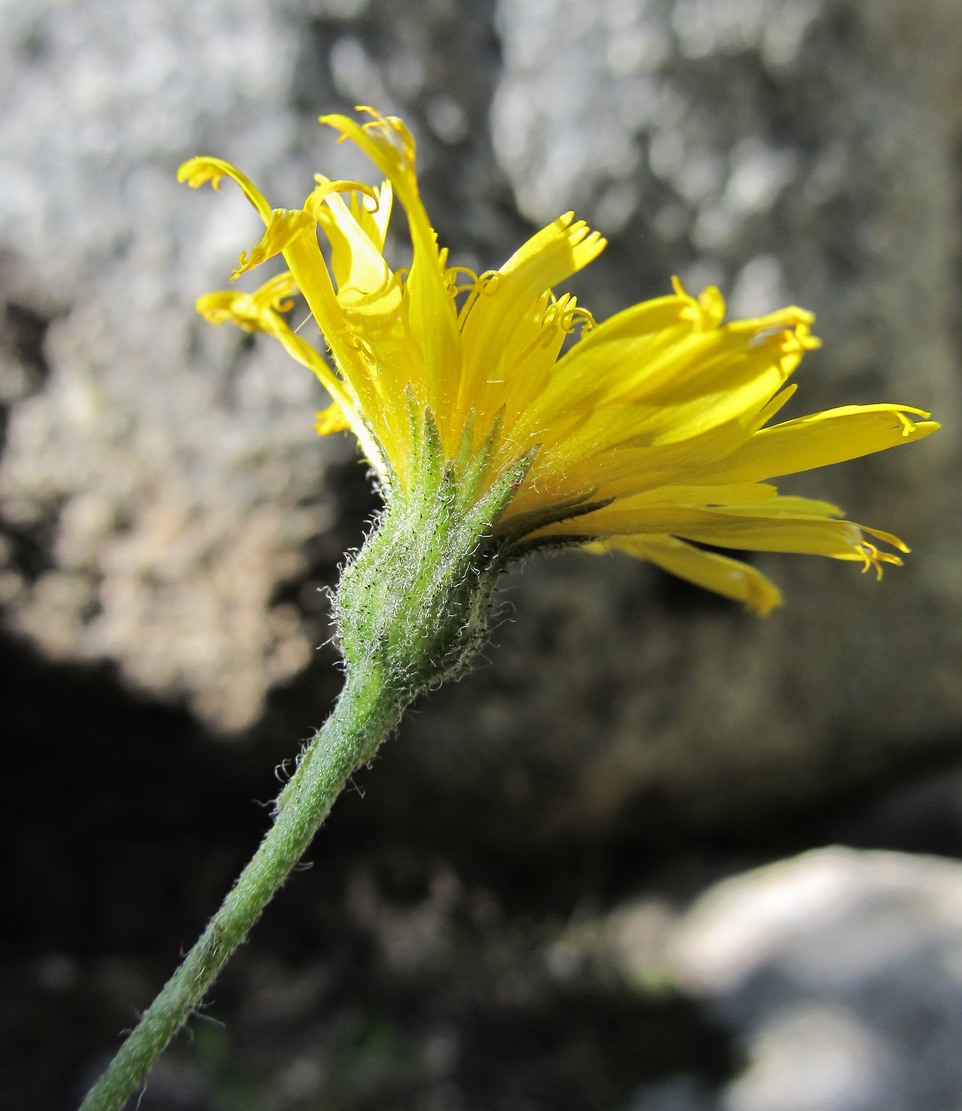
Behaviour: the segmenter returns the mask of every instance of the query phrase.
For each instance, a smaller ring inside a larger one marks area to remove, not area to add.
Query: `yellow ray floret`
[[[631,307],[602,323],[556,287],[596,258],[606,242],[569,212],[535,233],[500,268],[480,274],[449,264],[419,195],[414,139],[399,119],[361,108],[368,121],[337,114],[321,120],[367,154],[385,180],[378,187],[319,176],[301,209],[272,209],[248,177],[218,158],[192,158],[179,174],[193,186],[235,180],[265,222],[264,236],[240,261],[234,277],[280,255],[287,268],[252,293],[223,291],[202,296],[197,307],[208,319],[268,333],[317,375],[333,401],[316,419],[321,434],[352,429],[389,499],[411,497],[418,478],[420,421],[412,421],[412,411],[431,422],[464,498],[478,500],[507,474],[519,473],[513,496],[491,527],[510,550],[560,543],[627,552],[764,614],[781,601],[777,587],[748,564],[703,547],[817,554],[880,570],[908,550],[898,537],[845,520],[841,510],[820,501],[782,496],[765,480],[852,459],[925,437],[939,427],[920,409],[890,403],[844,407],[771,424],[795,388],[789,381],[807,352],[817,346],[811,313],[796,307],[726,324],[724,299],[714,287],[693,298],[675,278],[672,293]],[[395,201],[406,215],[412,250],[409,266],[395,270],[384,256]],[[327,343],[324,353],[290,327],[285,318],[299,292]]]

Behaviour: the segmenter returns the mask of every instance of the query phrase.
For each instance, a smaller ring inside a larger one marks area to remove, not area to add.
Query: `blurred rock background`
[[[599,317],[665,290],[673,272],[691,287],[719,283],[737,315],[797,302],[816,311],[825,346],[801,368],[798,413],[847,402],[897,401],[931,408],[947,427],[924,445],[785,483],[907,538],[915,552],[880,585],[846,565],[788,557],[758,560],[783,587],[788,605],[763,622],[633,562],[574,554],[533,561],[505,581],[506,611],[485,667],[425,701],[337,810],[311,855],[316,869],[290,883],[199,1019],[160,1066],[142,1109],[590,1108],[644,1111],[840,1111],[962,1108],[962,912],[960,453],[962,25],[955,0],[597,0],[285,0],[0,2],[0,591],[6,751],[10,753],[0,1107],[69,1107],[194,936],[264,828],[274,769],[322,719],[339,686],[324,591],[375,506],[350,442],[313,436],[316,384],[278,348],[205,325],[191,309],[260,233],[237,192],[193,194],[175,184],[176,165],[194,153],[215,153],[244,167],[275,204],[299,204],[317,170],[335,176],[367,172],[315,124],[317,114],[367,102],[402,115],[417,134],[424,195],[441,237],[466,266],[497,266],[532,228],[573,207],[611,240],[605,255],[572,286]]]

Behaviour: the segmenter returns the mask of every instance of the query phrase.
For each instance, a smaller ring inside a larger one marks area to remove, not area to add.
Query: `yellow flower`
[[[272,209],[250,180],[223,160],[199,157],[182,165],[179,177],[194,186],[230,177],[239,185],[267,225],[262,239],[241,261],[233,277],[280,253],[288,267],[254,293],[216,292],[200,298],[197,309],[209,319],[269,333],[316,374],[334,402],[318,418],[319,433],[352,429],[389,500],[411,496],[424,424],[411,421],[412,410],[433,420],[449,470],[476,500],[507,474],[517,473],[516,489],[493,527],[514,551],[553,542],[623,550],[764,614],[781,601],[778,589],[752,566],[704,547],[817,554],[881,569],[909,549],[895,536],[842,519],[841,510],[824,502],[782,495],[766,480],[866,455],[925,437],[938,427],[922,410],[891,404],[842,407],[770,425],[795,388],[787,383],[806,351],[816,347],[811,314],[793,306],[760,318],[723,323],[725,305],[717,288],[692,298],[675,279],[672,294],[635,305],[599,325],[571,296],[554,294],[557,285],[598,257],[606,242],[568,212],[532,236],[500,269],[479,274],[449,264],[419,196],[413,138],[400,120],[360,108],[372,118],[364,124],[341,114],[320,120],[360,147],[386,179],[378,188],[320,177],[301,209]],[[383,250],[395,198],[406,214],[413,254],[408,269],[392,269]],[[284,320],[299,292],[326,340],[329,359]]]

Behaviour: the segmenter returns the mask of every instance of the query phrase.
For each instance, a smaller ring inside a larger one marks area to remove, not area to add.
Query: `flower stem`
[[[119,1111],[143,1081],[155,1060],[200,1004],[225,963],[240,944],[302,856],[353,771],[373,758],[379,745],[398,720],[404,704],[376,664],[350,666],[344,688],[330,717],[307,745],[292,778],[278,797],[274,823],[193,948],[150,1006],[82,1104],[80,1111]]]
[[[81,1106],[80,1111],[119,1111],[144,1079],[154,1061],[201,1003],[220,971],[300,859],[353,771],[370,760],[405,708],[418,694],[446,677],[459,674],[485,640],[490,596],[505,558],[492,526],[512,497],[534,456],[530,454],[486,489],[478,487],[478,479],[459,482],[452,465],[446,462],[434,418],[411,408],[411,489],[404,495],[394,492],[366,541],[344,569],[334,598],[340,645],[347,668],[345,686],[331,716],[305,749],[293,777],[277,799],[274,823],[202,935],[144,1015]]]

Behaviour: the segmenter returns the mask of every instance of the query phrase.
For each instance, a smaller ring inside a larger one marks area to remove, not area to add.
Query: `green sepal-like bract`
[[[334,598],[341,648],[349,673],[353,666],[375,671],[402,707],[424,689],[461,672],[486,640],[491,595],[506,558],[504,539],[497,535],[496,523],[521,483],[533,459],[534,451],[489,486],[482,480],[484,450],[465,471],[446,459],[431,410],[419,410],[413,403],[409,406],[412,480],[407,494],[392,489],[371,534],[344,570]]]

